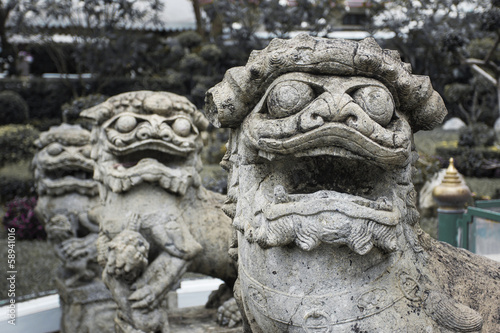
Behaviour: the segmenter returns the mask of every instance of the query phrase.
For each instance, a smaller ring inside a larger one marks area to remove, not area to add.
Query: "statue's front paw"
[[[88,255],[88,252],[87,245],[82,239],[78,238],[71,238],[61,243],[61,250],[64,256],[70,260],[75,260],[77,259]]]
[[[230,328],[234,327],[242,322],[242,317],[240,311],[234,298],[231,298],[225,302],[218,308],[217,313],[217,322],[222,326],[227,326]]]
[[[153,288],[147,285],[134,291],[128,298],[131,303],[131,307],[134,309],[139,309],[143,308],[152,309],[158,305],[159,300]],[[136,289],[133,285],[131,289]]]

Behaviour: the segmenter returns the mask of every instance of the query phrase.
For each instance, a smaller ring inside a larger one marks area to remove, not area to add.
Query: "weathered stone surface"
[[[39,149],[33,160],[34,173],[38,196],[38,201],[35,210],[37,216],[43,223],[49,239],[62,263],[56,278],[56,283],[60,298],[62,312],[61,331],[69,333],[100,332],[114,332],[113,318],[117,308],[101,279],[101,269],[98,264],[96,242],[99,227],[88,219],[87,211],[97,203],[97,184],[92,178],[94,163],[90,156],[90,132],[77,125],[62,124],[42,133],[35,143]]]
[[[202,186],[199,173],[202,166],[199,155],[203,146],[201,132],[206,129],[208,122],[192,103],[183,97],[165,92],[140,91],[118,95],[97,106],[82,112],[82,116],[93,119],[95,123],[92,132],[92,156],[96,162],[94,177],[99,183],[101,203],[91,211],[91,219],[100,225],[98,245],[98,259],[104,269],[103,278],[119,308],[115,321],[119,332],[170,332],[165,298],[168,291],[176,288],[184,272],[192,271],[219,278],[232,287],[236,278],[236,265],[227,254],[232,232],[231,221],[220,209],[224,200],[223,196],[207,190]]]
[[[432,128],[443,120],[446,110],[441,98],[433,89],[428,77],[413,75],[409,66],[401,61],[397,52],[381,49],[372,38],[357,42],[300,35],[290,40],[274,39],[265,50],[253,52],[246,66],[230,69],[222,82],[206,92],[206,109],[213,125],[231,128],[227,154],[221,163],[229,172],[227,201],[223,209],[232,217],[238,240],[231,252],[237,252],[239,277],[234,291],[246,319],[245,332],[487,332],[499,331],[500,264],[434,241],[420,229],[412,174],[418,155],[414,149],[412,132]]]
[[[177,333],[243,333],[241,326],[233,328],[222,327],[218,324],[217,319],[218,314],[215,309],[208,309],[201,307],[196,307],[177,309],[169,311],[169,318],[171,331]]]

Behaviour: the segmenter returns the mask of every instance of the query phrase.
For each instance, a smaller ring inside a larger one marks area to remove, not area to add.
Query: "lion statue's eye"
[[[173,121],[172,128],[177,135],[184,137],[188,136],[191,132],[191,124],[189,120],[182,118],[178,118],[174,122]]]
[[[394,111],[394,103],[389,92],[380,87],[374,86],[366,86],[368,87],[363,87],[355,91],[352,95],[352,97],[357,104],[361,106],[366,113],[375,121],[382,126],[388,125],[392,118]]]
[[[315,98],[315,94],[312,88],[306,83],[298,81],[288,81],[279,83],[274,87],[272,89],[267,98],[267,107],[269,115],[274,118],[282,118],[290,116],[300,111],[311,102]]]
[[[135,117],[129,115],[126,115],[119,117],[115,124],[115,127],[119,132],[124,133],[132,131],[136,126],[137,125],[137,121]]]
[[[47,151],[49,155],[55,156],[61,154],[63,151],[64,150],[62,145],[58,143],[52,143],[47,147]]]

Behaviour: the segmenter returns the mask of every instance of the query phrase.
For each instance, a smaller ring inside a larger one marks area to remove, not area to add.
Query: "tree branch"
[[[488,63],[491,59],[498,46],[500,43],[500,33],[497,31],[496,33],[497,35],[494,46],[491,48],[489,52],[484,61],[486,62],[484,63]]]
[[[498,81],[492,76],[481,68],[476,64],[472,64],[471,68],[478,74],[482,76],[496,87],[498,85]]]

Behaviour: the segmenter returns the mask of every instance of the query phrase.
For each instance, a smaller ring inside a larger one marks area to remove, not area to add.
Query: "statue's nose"
[[[326,122],[346,122],[349,118],[361,116],[362,110],[358,105],[353,102],[353,99],[349,95],[344,93],[340,94],[329,92],[324,92],[310,104],[308,106],[303,112],[300,117],[300,124],[299,126],[302,131],[308,131],[323,125]]]
[[[304,132],[312,130],[321,126],[326,123],[341,123],[358,131],[367,136],[372,134],[375,129],[375,125],[373,121],[359,105],[355,103],[352,97],[346,93],[338,94],[330,92],[325,92],[309,105],[300,116],[299,129]]]

